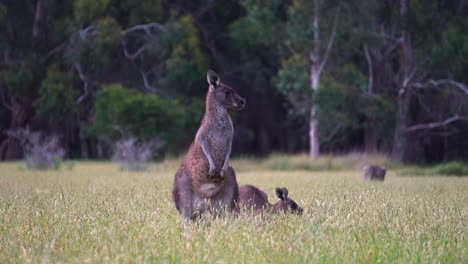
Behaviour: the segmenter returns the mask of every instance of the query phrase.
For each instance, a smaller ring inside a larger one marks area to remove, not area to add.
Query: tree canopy
[[[206,91],[206,71],[211,68],[222,74],[222,79],[249,101],[243,112],[233,113],[236,131],[232,154],[249,153],[264,155],[273,151],[292,152],[308,152],[314,157],[322,152],[377,151],[391,153],[395,159],[416,162],[430,162],[468,158],[468,59],[468,5],[461,0],[441,1],[407,0],[392,1],[256,0],[233,1],[139,0],[18,0],[0,2],[0,130],[0,159],[12,159],[21,157],[20,144],[5,131],[28,127],[35,131],[59,135],[69,158],[109,158],[111,144],[126,135],[145,140],[157,137],[164,142],[164,152],[180,153],[188,147],[202,118]]]

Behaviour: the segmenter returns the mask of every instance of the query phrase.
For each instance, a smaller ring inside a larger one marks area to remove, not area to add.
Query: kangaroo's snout
[[[239,96],[237,96],[235,105],[233,106],[237,109],[235,110],[240,110],[244,107],[246,103],[246,99],[243,98]]]

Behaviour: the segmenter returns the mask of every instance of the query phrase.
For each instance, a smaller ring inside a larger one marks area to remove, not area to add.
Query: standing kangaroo
[[[209,86],[206,98],[206,110],[199,129],[196,134],[195,138],[175,176],[172,197],[177,209],[181,215],[185,224],[206,212],[213,212],[219,214],[226,210],[233,211],[238,198],[238,186],[234,170],[229,165],[233,135],[234,131],[232,121],[227,111],[228,109],[241,110],[245,103],[245,99],[241,98],[232,88],[220,82],[219,75],[210,69],[207,73],[207,79]]]

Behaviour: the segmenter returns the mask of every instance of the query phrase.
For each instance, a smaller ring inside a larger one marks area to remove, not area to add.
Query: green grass
[[[72,170],[40,171],[22,169],[19,163],[0,163],[0,263],[46,262],[87,263],[105,262],[192,263],[450,263],[468,263],[468,177],[449,177],[435,176],[427,177],[399,176],[391,170],[383,183],[364,182],[359,171],[344,168],[338,171],[268,170],[260,162],[241,159],[232,162],[234,167],[239,166],[238,179],[240,184],[252,183],[267,191],[272,202],[275,186],[287,186],[291,195],[305,210],[303,216],[279,215],[228,217],[221,219],[206,219],[203,223],[195,224],[185,232],[170,197],[173,176],[179,160],[172,160],[153,166],[149,172],[122,172],[115,163],[75,162]]]
[[[464,162],[456,161],[444,163],[431,166],[409,166],[403,167],[398,170],[398,174],[402,176],[423,176],[434,175],[457,176],[468,176],[468,163]]]

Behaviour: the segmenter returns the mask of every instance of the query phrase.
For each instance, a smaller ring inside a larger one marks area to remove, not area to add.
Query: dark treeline
[[[210,67],[220,73],[223,80],[248,100],[243,112],[233,113],[236,132],[233,154],[247,153],[263,155],[273,151],[290,152],[309,152],[313,158],[324,152],[341,153],[352,151],[382,152],[391,154],[394,159],[412,162],[435,162],[468,158],[468,5],[464,0],[393,0],[379,1],[299,0],[295,1],[273,0],[219,1],[173,0],[0,0],[0,160],[21,158],[22,152],[19,141],[5,132],[26,127],[47,135],[58,134],[69,158],[109,158],[114,141],[124,137],[135,137],[142,141],[156,138],[164,143],[164,152],[180,153],[188,147],[200,122],[204,109],[204,97],[207,89],[206,72]]]

